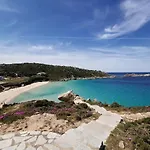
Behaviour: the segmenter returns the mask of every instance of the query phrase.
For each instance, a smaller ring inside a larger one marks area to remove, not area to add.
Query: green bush
[[[90,109],[87,104],[83,103],[76,105],[76,108],[79,109],[83,110],[86,109]]]
[[[121,105],[120,105],[116,102],[115,102],[111,104],[110,107],[115,108],[121,107]]]
[[[59,112],[56,114],[57,118],[58,119],[62,119],[67,120],[67,117],[72,115],[68,112]]]
[[[81,121],[82,119],[80,115],[76,115],[75,117],[76,121]]]
[[[24,119],[24,116],[22,114],[21,116],[17,115],[10,115],[6,116],[2,119],[0,121],[6,124],[11,124],[13,122],[18,120],[19,119]]]
[[[50,106],[50,102],[47,100],[39,100],[35,102],[34,105],[36,107],[37,107]]]
[[[91,105],[97,105],[101,107],[105,105],[101,102],[89,99],[90,100],[83,100],[86,102],[90,104]]]

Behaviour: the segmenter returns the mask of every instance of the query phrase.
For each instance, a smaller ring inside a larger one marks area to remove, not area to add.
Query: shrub
[[[79,104],[75,107],[78,109],[82,109],[80,110],[84,109],[88,109],[89,108],[87,104],[83,103]]]
[[[79,107],[86,109],[88,108],[88,105],[84,103],[80,103],[82,104],[79,104]]]
[[[109,106],[113,108],[121,107],[121,105],[120,105],[116,102],[113,103]]]
[[[2,122],[7,124],[11,124],[13,122],[18,120],[19,119],[23,119],[25,117],[22,115],[6,115],[8,116],[4,116],[4,118],[0,120]]]
[[[62,119],[67,120],[67,117],[71,115],[70,113],[66,112],[59,112],[56,114],[57,118],[58,119]]]
[[[82,120],[81,116],[77,115],[75,117],[76,121],[81,121]]]
[[[50,106],[48,105],[50,104],[48,100],[39,100],[35,102],[34,105],[36,107]]]
[[[92,116],[94,114],[90,111],[86,113],[85,116],[87,118]]]
[[[4,103],[3,108],[5,108],[9,107],[9,104],[5,104]]]
[[[90,100],[83,100],[86,102],[90,104],[91,105],[97,105],[101,107],[104,105],[103,103],[98,101],[89,99]]]

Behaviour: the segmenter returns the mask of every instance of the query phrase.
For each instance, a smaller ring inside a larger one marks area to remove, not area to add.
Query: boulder
[[[62,101],[68,102],[71,101],[75,101],[73,100],[77,97],[76,96],[73,92],[72,90],[70,91],[69,91],[59,96],[58,97],[59,100]]]
[[[119,148],[124,149],[125,147],[124,143],[125,142],[121,141],[119,143]]]

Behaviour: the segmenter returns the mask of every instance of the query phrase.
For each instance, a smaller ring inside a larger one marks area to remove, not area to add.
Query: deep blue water
[[[122,75],[124,75],[124,73],[115,73],[115,75],[118,75],[118,78],[110,79],[106,79],[86,80],[79,80],[64,82],[57,82],[51,83],[46,85],[29,91],[22,94],[17,97],[16,96],[15,102],[19,102],[24,101],[36,99],[45,99],[58,101],[57,99],[58,95],[65,92],[69,90],[73,90],[76,94],[78,94],[86,99],[89,98],[93,99],[95,98],[100,101],[105,102],[110,104],[114,102],[117,102],[122,105],[127,106],[145,106],[150,105],[150,77],[140,77],[132,78],[130,77],[126,78],[122,78]]]

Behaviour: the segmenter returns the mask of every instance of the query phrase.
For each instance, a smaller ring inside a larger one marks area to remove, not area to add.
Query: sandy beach
[[[7,103],[11,101],[13,99],[20,94],[35,88],[46,84],[50,82],[38,82],[36,83],[35,83],[22,87],[11,89],[7,91],[1,92],[0,95],[0,104],[3,103]]]

